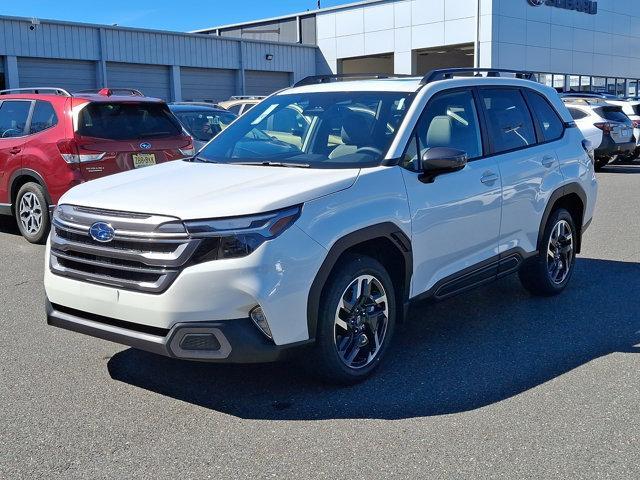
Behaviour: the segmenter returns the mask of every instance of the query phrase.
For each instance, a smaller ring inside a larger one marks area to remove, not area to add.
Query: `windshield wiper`
[[[309,168],[310,166],[309,164],[297,163],[293,163],[274,161],[249,161],[245,162],[233,162],[232,165],[239,165],[262,166],[272,166],[277,167],[298,168]]]

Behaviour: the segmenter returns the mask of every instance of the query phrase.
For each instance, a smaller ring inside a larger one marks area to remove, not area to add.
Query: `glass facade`
[[[552,87],[560,92],[564,91],[577,92],[589,92],[606,93],[623,98],[634,97],[640,97],[640,79],[595,77],[580,75],[570,75],[541,72],[534,75],[539,83]]]

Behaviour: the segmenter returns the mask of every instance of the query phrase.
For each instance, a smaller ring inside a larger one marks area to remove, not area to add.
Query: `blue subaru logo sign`
[[[140,144],[140,148],[143,149],[148,150],[152,148],[152,146],[151,144],[147,142],[144,142]]]
[[[114,229],[109,224],[102,222],[95,222],[90,228],[89,233],[92,238],[98,242],[104,243],[112,241],[114,237],[115,233]]]

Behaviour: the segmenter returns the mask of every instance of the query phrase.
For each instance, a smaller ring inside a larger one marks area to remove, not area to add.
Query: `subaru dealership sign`
[[[540,6],[545,5],[560,8],[571,10],[574,10],[594,15],[597,14],[598,6],[597,1],[593,0],[528,0],[529,3],[534,6]]]

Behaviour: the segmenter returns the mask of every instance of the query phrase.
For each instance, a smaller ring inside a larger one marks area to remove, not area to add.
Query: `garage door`
[[[245,70],[246,95],[268,95],[278,90],[289,87],[292,84],[290,80],[291,76],[289,72],[277,72],[255,71]]]
[[[75,92],[85,89],[92,89],[96,88],[96,63],[89,61],[62,60],[20,57],[18,62],[19,86],[23,88],[34,87],[57,87],[66,89],[71,92]]]
[[[147,96],[159,98],[166,100],[170,100],[170,88],[169,67],[165,66],[118,63],[107,63],[107,86],[111,88],[132,88],[137,89]]]
[[[215,102],[227,100],[232,96],[236,94],[236,83],[237,75],[235,70],[194,68],[181,67],[181,75],[182,97],[183,101],[211,101]]]

